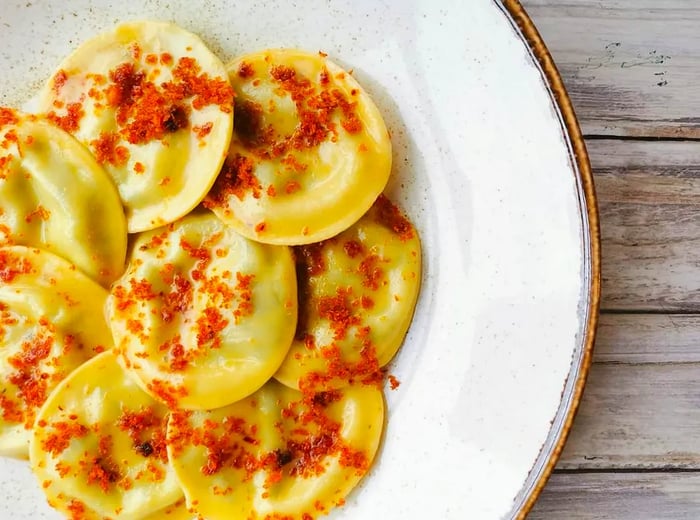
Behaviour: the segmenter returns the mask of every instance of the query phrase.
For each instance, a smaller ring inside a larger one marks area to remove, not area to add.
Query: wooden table
[[[700,141],[700,0],[523,0],[548,45],[572,97],[587,142],[596,182],[602,227],[603,284],[602,314],[594,361],[585,395],[571,436],[556,471],[530,518],[551,520],[586,519],[640,520],[644,519],[700,519]]]

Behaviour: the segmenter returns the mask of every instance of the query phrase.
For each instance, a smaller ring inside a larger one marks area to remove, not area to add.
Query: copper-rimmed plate
[[[136,3],[111,0],[35,0],[4,3],[0,19],[2,38],[0,104],[21,106],[78,43],[120,21],[146,18],[173,21],[200,35],[223,60],[266,47],[294,47],[323,51],[349,69],[374,97],[392,132],[395,165],[388,191],[414,220],[423,240],[424,262],[423,288],[409,335],[391,370],[403,384],[388,394],[389,420],[381,454],[369,477],[329,519],[495,519],[524,517],[543,487],[571,427],[589,367],[598,308],[600,280],[599,237],[594,190],[585,148],[569,99],[544,44],[517,0],[439,1],[312,0],[301,2],[241,0],[144,0]],[[0,517],[24,520],[59,518],[45,504],[40,488],[23,461],[0,461]]]

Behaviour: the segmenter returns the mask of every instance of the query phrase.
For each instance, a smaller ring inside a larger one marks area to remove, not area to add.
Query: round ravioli
[[[165,438],[168,410],[139,387],[119,364],[113,353],[105,352],[81,366],[55,388],[38,414],[30,448],[31,465],[51,505],[74,519],[95,520],[111,518],[143,519],[175,503],[182,497],[182,492],[168,460]],[[158,514],[157,518],[168,518]],[[176,507],[171,514],[177,514]]]
[[[124,271],[127,237],[125,216],[119,195],[111,179],[86,149],[70,135],[48,123],[37,118],[0,107],[0,201],[0,245],[23,245],[40,247],[51,251],[73,263],[89,276],[106,287]]]
[[[354,385],[343,389],[315,394],[304,394],[284,386],[272,380],[252,396],[223,408],[211,411],[174,411],[168,424],[167,441],[169,455],[185,494],[187,504],[208,520],[248,520],[252,518],[265,519],[311,520],[340,504],[367,472],[377,452],[384,424],[384,404],[382,392],[375,386]]]
[[[340,387],[354,381],[380,381],[382,376],[380,368],[388,363],[400,347],[411,321],[419,290],[421,275],[421,251],[419,238],[412,225],[386,197],[381,195],[367,214],[356,224],[338,236],[320,243],[296,248],[299,291],[299,320],[294,342],[284,362],[274,377],[292,388],[319,390]]]
[[[84,43],[62,63],[40,95],[39,106],[53,122],[76,137],[93,152],[97,160],[114,179],[125,206],[129,232],[148,230],[173,221],[189,212],[203,199],[221,168],[231,138],[233,111],[233,93],[223,65],[207,48],[198,37],[172,24],[155,22],[136,22],[121,25]]]
[[[331,237],[348,228],[364,214],[386,185],[391,167],[391,145],[386,127],[376,106],[352,76],[320,54],[310,54],[296,50],[269,50],[240,58],[228,66],[230,78],[236,94],[234,133],[228,158],[204,204],[244,236],[266,243],[293,245],[311,243]]]
[[[0,248],[0,388],[0,455],[26,458],[28,454],[29,440],[37,411],[47,398],[52,389],[71,372],[94,354],[113,347],[111,334],[101,312],[107,297],[107,291],[83,274],[72,264],[46,251],[19,246]]]
[[[209,212],[192,214],[165,228],[142,234],[135,242],[127,271],[123,278],[113,285],[107,308],[116,345],[126,366],[135,373],[148,391],[173,408],[207,409],[223,406],[245,397],[260,388],[275,372],[286,355],[294,336],[297,312],[296,276],[291,251],[288,247],[266,245],[248,240],[229,228]]]

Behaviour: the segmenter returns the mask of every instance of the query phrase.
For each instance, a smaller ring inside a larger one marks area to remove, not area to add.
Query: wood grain
[[[603,263],[603,297],[602,306],[604,310],[631,311],[698,312],[700,307],[700,146],[693,142],[603,140],[588,140],[588,147],[595,176],[601,219]]]
[[[530,520],[658,520],[666,519],[681,520],[695,520],[700,517],[700,475],[683,473],[643,473],[639,474],[609,473],[593,473],[563,474],[552,475],[547,489],[538,502],[529,517]]]
[[[602,314],[594,362],[579,413],[558,467],[529,518],[534,519],[605,519],[626,520],[670,518],[680,520],[700,518],[700,470],[700,445],[697,441],[700,428],[700,315]]]
[[[694,0],[567,0],[523,0],[524,5],[540,31],[560,69],[585,134],[700,138],[700,91],[697,87],[697,72],[700,68],[700,33],[697,29],[700,5]]]
[[[700,363],[663,364],[594,364],[574,427],[558,465],[559,469],[700,469],[700,444],[697,439],[700,425]]]
[[[602,314],[600,320],[594,358],[596,365],[603,364],[617,365],[632,364],[649,364],[654,363],[672,368],[682,363],[700,363],[700,315],[684,315],[662,314],[658,315],[638,314]],[[700,379],[700,369],[698,369],[698,379]]]
[[[571,470],[634,469],[700,469],[700,445],[697,441],[700,424],[700,345],[698,339],[700,316],[670,315],[633,315],[603,314],[601,320],[594,363],[574,428],[560,460],[559,469]]]

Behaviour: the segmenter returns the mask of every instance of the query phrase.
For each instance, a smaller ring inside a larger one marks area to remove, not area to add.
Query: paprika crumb
[[[397,234],[402,241],[406,241],[412,239],[415,234],[413,227],[410,222],[392,202],[387,197],[382,194],[377,199],[374,205],[377,212],[377,221],[384,226]]]
[[[52,89],[55,95],[59,96],[62,89],[68,79],[68,75],[65,70],[61,69],[53,76],[53,82]]]
[[[68,448],[72,440],[85,437],[90,432],[87,427],[75,421],[61,421],[50,424],[52,432],[47,435],[45,439],[42,439],[41,445],[43,450],[49,453],[55,458]]]
[[[164,463],[167,463],[168,459],[166,447],[166,434],[167,418],[156,414],[152,407],[142,407],[137,411],[123,410],[118,420],[117,424],[120,430],[127,433],[129,437],[132,441],[134,450],[144,457],[148,457],[152,456],[158,459]]]
[[[147,384],[147,389],[156,396],[172,410],[177,408],[178,401],[179,399],[188,395],[187,389],[183,386],[177,386],[163,380],[155,379],[153,381]]]
[[[19,118],[16,111],[12,109],[4,107],[0,107],[0,129],[7,125],[14,125],[19,122]]]
[[[48,120],[50,121],[60,128],[69,133],[73,133],[77,132],[80,126],[80,122],[85,114],[82,103],[71,103],[66,106],[66,113],[60,117],[55,111],[50,111],[47,115]]]
[[[31,223],[36,216],[39,220],[46,221],[50,218],[50,211],[41,205],[38,205],[36,209],[32,210],[25,218],[25,222]]]
[[[248,78],[252,77],[255,73],[254,69],[250,63],[243,61],[239,66],[237,73],[239,77],[244,78]]]
[[[227,158],[221,171],[217,178],[213,187],[204,201],[204,206],[210,209],[227,205],[228,198],[235,195],[239,200],[243,200],[249,192],[255,198],[260,198],[262,190],[262,186],[254,173],[254,164],[251,158],[236,154],[232,157]]]
[[[391,390],[395,390],[400,386],[401,382],[393,375],[388,375],[388,378]]]
[[[93,150],[98,163],[103,164],[107,163],[116,166],[121,166],[127,163],[130,156],[129,150],[122,145],[119,145],[120,139],[119,135],[113,132],[102,132],[98,139],[91,141],[90,144]]]

